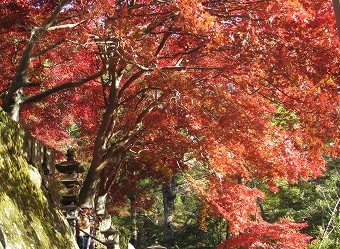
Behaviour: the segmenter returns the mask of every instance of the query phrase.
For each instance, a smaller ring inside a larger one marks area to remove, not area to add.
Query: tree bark
[[[151,104],[136,117],[136,121],[133,129],[112,145],[109,140],[115,136],[114,129],[117,113],[117,104],[116,93],[111,93],[116,96],[110,95],[110,102],[104,114],[98,134],[95,143],[92,163],[79,195],[79,204],[89,203],[93,205],[96,194],[97,186],[100,179],[101,173],[104,168],[115,160],[115,158],[121,158],[124,156],[124,152],[138,139],[138,135],[143,129],[142,122],[146,115],[151,112],[153,108],[157,103],[157,100]],[[118,175],[119,171],[120,163],[116,163],[112,169],[115,174],[112,181],[114,181]]]
[[[120,154],[119,152],[119,156],[115,156],[114,160],[113,158],[111,163],[107,164],[105,168],[102,170],[100,178],[98,184],[97,188],[97,192],[95,200],[96,213],[99,214],[103,214],[105,213],[106,203],[106,199],[112,187],[119,175],[120,169],[121,168],[123,155],[125,155],[122,151]]]
[[[103,116],[97,136],[95,142],[94,146],[93,159],[89,170],[85,179],[79,195],[79,205],[86,203],[93,205],[95,200],[96,195],[97,185],[104,167],[111,163],[117,150],[117,146],[107,144],[109,143],[108,139],[112,133],[113,128],[116,116],[116,103],[117,103],[115,90],[112,87],[110,95],[110,101]]]
[[[172,249],[175,245],[174,240],[173,226],[174,228],[173,222],[175,207],[175,200],[177,192],[177,177],[176,174],[168,184],[163,185],[162,191],[163,195],[164,217],[164,240],[168,249]]]
[[[103,195],[97,196],[96,200],[95,211],[97,215],[103,215],[105,214],[106,204],[107,194],[105,194]]]
[[[25,49],[21,57],[18,68],[13,78],[10,86],[7,93],[3,100],[2,106],[4,110],[12,116],[14,120],[18,121],[19,119],[20,106],[23,101],[22,89],[25,85],[29,85],[29,69],[32,53],[34,48],[38,42],[51,25],[55,22],[58,15],[66,4],[70,1],[68,0],[62,0],[49,17],[39,28],[33,28],[27,44]]]
[[[95,198],[97,195],[97,189],[98,183],[100,179],[101,173],[104,167],[109,164],[109,161],[103,160],[102,154],[100,152],[96,152],[93,158],[90,169],[89,170],[83,183],[83,185],[79,194],[79,200],[78,205],[84,204],[86,203],[95,206]],[[103,197],[106,194],[102,194]]]
[[[130,199],[131,206],[130,210],[131,214],[131,234],[130,243],[136,248],[137,248],[138,236],[137,219],[137,211],[136,207],[134,203],[135,199],[135,198],[134,194]]]

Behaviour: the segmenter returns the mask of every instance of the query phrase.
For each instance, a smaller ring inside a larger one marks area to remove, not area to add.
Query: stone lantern
[[[81,185],[80,180],[79,182],[78,174],[85,171],[83,167],[81,165],[80,167],[80,162],[75,161],[74,158],[74,152],[72,149],[68,149],[66,156],[67,156],[67,160],[58,164],[56,164],[56,168],[59,172],[64,174],[64,178],[60,180],[67,189],[67,193],[66,194],[62,196],[61,202],[63,206],[70,205],[71,203],[76,204],[78,201],[78,196],[76,192],[76,187]]]
[[[156,240],[155,244],[154,244],[150,246],[146,248],[148,249],[167,249],[167,248],[160,245],[159,245],[157,241]]]
[[[119,232],[118,230],[113,228],[110,225],[110,228],[106,230],[105,230],[99,232],[104,235],[105,239],[106,240],[102,243],[108,247],[106,248],[113,249],[119,249]]]
[[[75,228],[74,224],[75,225],[78,213],[77,214],[78,208],[73,202],[71,204],[63,206],[62,209],[62,210],[66,212],[65,215],[68,222],[73,225],[71,229],[72,229],[74,235],[76,232]]]
[[[67,190],[66,194],[62,195],[61,198],[62,210],[63,210],[67,220],[72,226],[73,231],[75,234],[75,225],[78,213],[78,208],[76,205],[78,201],[78,194],[79,186],[82,186],[78,175],[82,173],[86,170],[81,166],[80,167],[80,162],[74,161],[74,153],[73,149],[68,149],[66,155],[68,160],[55,165],[57,170],[65,176],[61,179],[61,183],[65,186]]]
[[[66,211],[67,215],[66,217],[68,221],[72,221],[76,220],[77,216],[78,207],[72,202],[71,204],[63,206],[62,209],[62,210]]]
[[[74,150],[72,149],[68,149],[66,155],[67,159],[68,160],[55,165],[57,169],[60,173],[69,173],[74,172],[79,168],[80,164],[80,162],[75,161],[74,158]]]

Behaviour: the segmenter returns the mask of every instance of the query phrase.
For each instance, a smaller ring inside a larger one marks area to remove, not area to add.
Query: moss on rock
[[[55,249],[69,249],[78,248],[73,235],[63,215],[53,204],[41,183],[42,181],[39,174],[39,170],[28,164],[27,160],[23,155],[23,149],[25,133],[18,124],[14,122],[0,109],[0,249],[44,249],[48,248]]]

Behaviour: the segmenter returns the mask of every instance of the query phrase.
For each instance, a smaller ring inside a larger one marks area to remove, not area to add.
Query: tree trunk
[[[51,25],[54,23],[58,15],[62,10],[65,5],[70,1],[68,0],[62,0],[60,3],[51,14],[39,28],[33,28],[29,37],[28,42],[22,55],[20,60],[19,65],[13,78],[10,86],[3,100],[2,107],[14,120],[18,121],[19,119],[20,106],[23,101],[23,87],[30,84],[29,81],[30,75],[29,75],[32,52],[38,42]]]
[[[113,79],[111,85],[109,97],[94,146],[93,160],[90,168],[80,192],[79,197],[79,204],[88,203],[93,204],[96,194],[98,182],[100,181],[101,173],[103,169],[113,163],[112,170],[113,174],[111,182],[115,181],[118,175],[121,163],[115,163],[115,160],[121,160],[125,155],[126,150],[138,139],[138,134],[143,130],[142,122],[145,117],[154,107],[158,103],[156,101],[143,110],[136,118],[135,125],[127,134],[121,133],[118,131],[114,131],[116,122],[117,122],[119,109],[119,93],[123,94],[123,89],[118,93],[118,88],[123,75],[121,70],[116,71],[115,64],[114,62],[109,69]],[[125,83],[125,87],[139,78],[145,71],[140,71],[129,78]],[[112,143],[112,139],[116,136],[119,137],[120,134],[123,137],[114,143]],[[106,190],[109,191],[109,186]]]
[[[103,215],[105,214],[106,204],[107,194],[103,194],[105,195],[98,195],[96,199],[95,211],[97,215]]]
[[[108,148],[107,143],[107,139],[109,131],[110,124],[114,118],[114,107],[112,103],[110,106],[108,106],[104,114],[96,139],[94,146],[93,159],[89,170],[87,174],[82,187],[79,194],[79,205],[86,203],[93,205],[95,200],[97,189],[98,182],[99,182],[102,170],[109,164],[112,163],[112,159],[114,158],[114,153],[117,152],[114,148]]]
[[[170,183],[163,185],[162,193],[163,193],[164,218],[164,240],[168,249],[172,249],[175,245],[174,241],[173,226],[173,219],[175,208],[175,200],[177,192],[177,176],[175,175],[172,179]]]
[[[6,103],[8,104],[3,106],[5,111],[11,116],[14,121],[18,122],[20,117],[20,110],[21,104],[23,101],[23,89],[21,88],[15,92],[9,102]]]
[[[90,205],[94,206],[94,202],[96,194],[96,190],[97,184],[99,180],[100,174],[100,168],[98,167],[93,167],[91,166],[89,171],[83,183],[83,185],[79,194],[79,205],[86,203],[90,204]]]
[[[131,234],[130,243],[136,248],[137,248],[138,236],[137,219],[137,210],[134,202],[135,200],[135,196],[131,196],[130,201],[131,206],[130,210],[131,214]]]

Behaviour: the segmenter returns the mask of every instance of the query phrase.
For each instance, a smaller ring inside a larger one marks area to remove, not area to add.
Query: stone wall
[[[29,133],[25,132],[23,139],[23,145],[22,156],[25,158],[29,165],[29,170],[31,178],[35,183],[34,178],[40,183],[38,185],[42,186],[42,189],[47,191],[48,196],[56,207],[59,207],[60,204],[58,190],[56,187],[57,184],[54,180],[53,176],[55,172],[55,152],[45,146],[39,141],[32,137]]]
[[[23,130],[18,124],[13,121],[0,109],[0,249],[67,249],[78,248],[73,235],[64,217],[58,207],[57,194],[53,191],[54,155],[53,151],[48,149]]]

